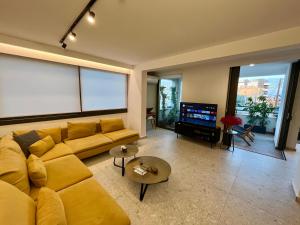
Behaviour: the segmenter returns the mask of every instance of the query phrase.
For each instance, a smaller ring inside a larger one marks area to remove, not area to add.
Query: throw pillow
[[[10,150],[6,148],[1,148],[0,151],[0,180],[2,180],[13,185],[19,189],[27,194],[31,193],[30,192],[30,187],[27,168],[26,161],[26,159],[20,154],[16,152]]]
[[[26,158],[30,155],[29,150],[29,146],[38,141],[41,139],[37,133],[36,131],[32,131],[19,135],[14,135],[14,139],[20,146],[22,150],[23,151]]]
[[[41,187],[46,185],[47,181],[47,174],[45,166],[40,158],[32,154],[28,157],[27,161],[28,173],[29,177],[33,184],[37,187]]]
[[[68,122],[68,139],[71,140],[79,138],[81,138],[89,136],[96,134],[96,123],[94,122],[74,123]]]
[[[46,187],[44,187],[40,189],[37,201],[36,224],[39,225],[67,225],[66,219],[63,202],[62,201],[59,196],[56,192]]]
[[[100,125],[102,133],[106,133],[115,131],[124,129],[124,127],[123,120],[120,118],[102,118],[104,119],[100,119]]]
[[[36,130],[36,131],[40,137],[41,138],[43,138],[49,135],[51,136],[56,144],[60,143],[62,141],[61,138],[61,130],[63,130],[59,127],[55,127],[57,128],[48,128]],[[31,130],[17,130],[13,131],[14,135],[18,136],[19,135],[26,133],[27,133]]]
[[[51,136],[50,137],[49,135],[44,138],[36,142],[31,145],[30,144],[29,151],[30,153],[35,155],[39,157],[40,157],[55,146],[55,143]]]
[[[17,142],[13,140],[12,136],[10,135],[6,135],[2,137],[0,141],[0,149],[3,148],[13,151],[19,154],[24,157],[25,157],[25,156],[21,148]]]

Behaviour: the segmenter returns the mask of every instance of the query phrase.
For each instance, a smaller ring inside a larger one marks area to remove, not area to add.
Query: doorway
[[[179,119],[179,106],[181,99],[181,78],[178,76],[172,76],[168,77],[164,77],[159,79],[158,88],[158,95],[157,126],[167,129],[174,130],[175,126],[175,121],[176,123]]]
[[[279,62],[277,63],[272,63],[241,66],[239,76],[238,82],[236,103],[235,112],[236,116],[242,118],[242,124],[233,128],[238,132],[235,139],[238,148],[281,159],[285,159],[283,151],[276,150],[279,142],[281,126],[283,121],[285,105],[286,101],[291,65],[289,62]]]

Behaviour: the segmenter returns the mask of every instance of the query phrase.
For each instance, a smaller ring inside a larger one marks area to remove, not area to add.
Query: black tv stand
[[[197,139],[209,142],[211,144],[211,148],[212,148],[214,143],[215,144],[220,141],[221,128],[219,127],[213,127],[215,128],[204,126],[181,122],[180,121],[175,123],[175,132],[177,135],[177,139],[179,134]]]

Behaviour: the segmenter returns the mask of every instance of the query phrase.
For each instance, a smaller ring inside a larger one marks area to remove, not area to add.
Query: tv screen
[[[194,103],[185,102],[181,102],[180,105],[180,121],[197,125],[205,126],[210,127],[216,127],[217,113],[217,104]]]

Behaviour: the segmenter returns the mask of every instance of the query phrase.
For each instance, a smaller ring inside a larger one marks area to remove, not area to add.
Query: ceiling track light
[[[90,24],[94,24],[95,22],[95,13],[92,11],[90,9],[87,16],[87,20]]]
[[[67,44],[63,42],[61,46],[61,47],[65,49],[67,46]]]
[[[67,47],[67,43],[66,45],[65,41],[68,36],[71,41],[75,41],[76,39],[76,35],[73,31],[78,24],[85,15],[87,14],[87,19],[89,23],[93,24],[95,21],[95,14],[92,10],[91,12],[91,8],[97,0],[90,0],[83,10],[81,12],[77,17],[72,24],[65,33],[62,37],[59,42],[60,43],[62,48],[66,48]]]
[[[74,32],[70,32],[68,36],[69,40],[74,41],[76,41],[76,34]]]

